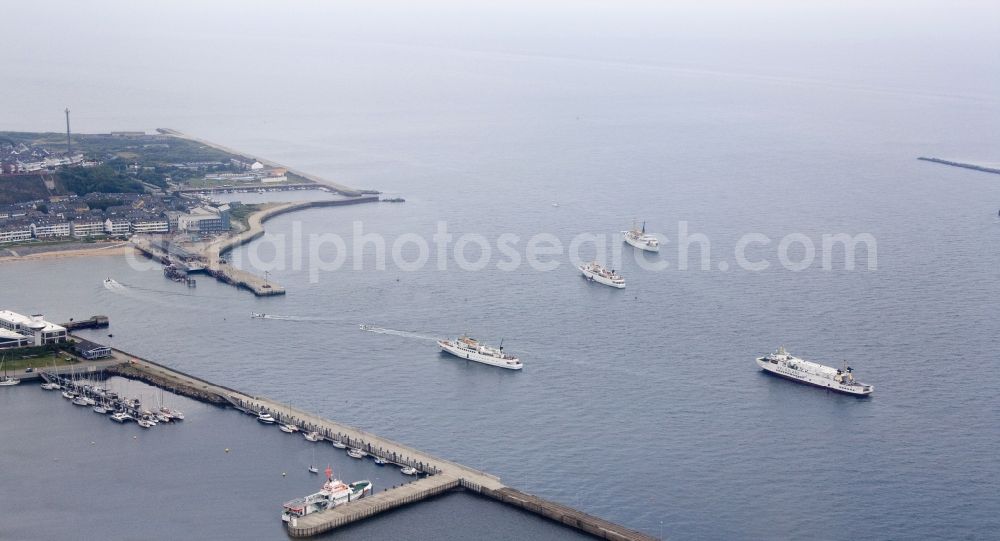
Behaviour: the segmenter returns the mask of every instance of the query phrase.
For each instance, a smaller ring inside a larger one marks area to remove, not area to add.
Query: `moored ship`
[[[622,231],[623,237],[625,242],[630,245],[641,250],[652,252],[659,252],[659,241],[654,235],[645,233],[645,222],[643,222],[641,229],[634,227],[630,230]]]
[[[287,502],[283,504],[282,521],[291,522],[300,517],[333,508],[337,506],[369,496],[372,492],[372,483],[367,480],[358,481],[348,484],[333,477],[331,468],[327,467],[325,471],[327,480],[319,492]]]
[[[578,268],[588,280],[600,283],[611,287],[620,288],[625,288],[625,279],[614,270],[609,270],[595,261],[578,267]]]
[[[853,374],[853,369],[845,364],[845,369],[840,369],[801,359],[789,354],[782,346],[776,352],[757,358],[756,362],[763,370],[788,379],[856,396],[868,396],[874,391],[874,386],[855,381]]]
[[[488,346],[469,336],[463,335],[454,340],[438,339],[438,344],[442,350],[460,358],[498,367],[514,370],[521,370],[523,365],[517,357],[507,354],[503,349],[502,340],[499,347]]]

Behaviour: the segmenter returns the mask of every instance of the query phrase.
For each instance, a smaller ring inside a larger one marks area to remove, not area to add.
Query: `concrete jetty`
[[[348,505],[342,505],[326,511],[292,519],[287,528],[290,536],[299,538],[317,535],[401,506],[412,504],[459,487],[460,480],[454,477],[442,474],[429,477],[353,502]]]
[[[183,133],[177,130],[166,128],[158,128],[157,131],[161,134],[188,140],[231,154],[239,156],[251,157],[257,161],[267,166],[277,168],[282,168],[293,174],[318,184],[327,186],[347,196],[355,196],[362,195],[360,191],[342,184],[337,183],[312,174],[301,171],[258,156],[249,156],[245,153],[222,145],[194,137]]]
[[[281,422],[297,425],[303,430],[319,432],[326,439],[340,441],[396,464],[414,467],[427,475],[422,479],[377,493],[370,497],[299,518],[287,528],[291,537],[314,536],[404,505],[409,505],[450,490],[466,490],[538,515],[599,538],[618,541],[652,541],[656,538],[580,511],[507,486],[496,476],[450,461],[356,428],[262,397],[249,395],[114,349],[113,356],[118,362],[127,364],[128,373],[119,373],[127,377],[135,377],[178,393],[216,404],[226,404],[250,414],[266,411]]]
[[[953,161],[932,157],[924,157],[922,156],[917,158],[918,160],[931,162],[949,166],[963,168],[977,171],[995,174],[1000,174],[1000,168],[990,167],[967,163]]]

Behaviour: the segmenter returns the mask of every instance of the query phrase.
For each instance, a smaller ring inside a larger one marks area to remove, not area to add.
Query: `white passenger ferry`
[[[645,233],[645,222],[643,222],[641,229],[634,227],[630,230],[622,231],[623,237],[625,242],[630,245],[641,250],[652,252],[659,252],[659,244],[658,240],[654,235]]]
[[[609,270],[595,261],[578,267],[582,273],[588,280],[600,283],[611,287],[620,288],[625,288],[625,279],[614,270]]]
[[[757,364],[766,371],[793,380],[840,392],[857,396],[866,396],[871,394],[875,388],[871,385],[858,382],[854,379],[852,368],[845,364],[845,369],[838,369],[798,358],[788,353],[783,347],[779,347],[777,351],[756,359]]]
[[[518,358],[504,352],[502,344],[497,348],[483,344],[473,338],[463,335],[454,340],[438,339],[438,344],[442,350],[457,357],[493,366],[514,370],[521,370],[523,365]]]

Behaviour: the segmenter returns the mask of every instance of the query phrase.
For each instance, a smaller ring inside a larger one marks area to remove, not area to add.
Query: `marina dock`
[[[287,527],[290,537],[309,537],[369,518],[398,507],[409,505],[451,490],[466,490],[543,517],[599,538],[620,541],[652,541],[656,538],[580,511],[507,486],[497,476],[435,456],[365,431],[265,398],[246,394],[114,349],[113,357],[122,367],[121,375],[138,379],[174,392],[218,405],[228,405],[248,414],[268,413],[282,423],[294,424],[304,430],[319,432],[324,439],[341,442],[397,465],[415,467],[424,477],[398,487],[382,490],[367,498],[298,518]]]

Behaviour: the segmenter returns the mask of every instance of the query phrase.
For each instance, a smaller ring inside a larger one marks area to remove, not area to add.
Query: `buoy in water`
[[[230,449],[229,448],[225,448],[225,453],[229,453],[230,451]]]
[[[286,476],[286,472],[282,472],[282,476],[284,477]]]

